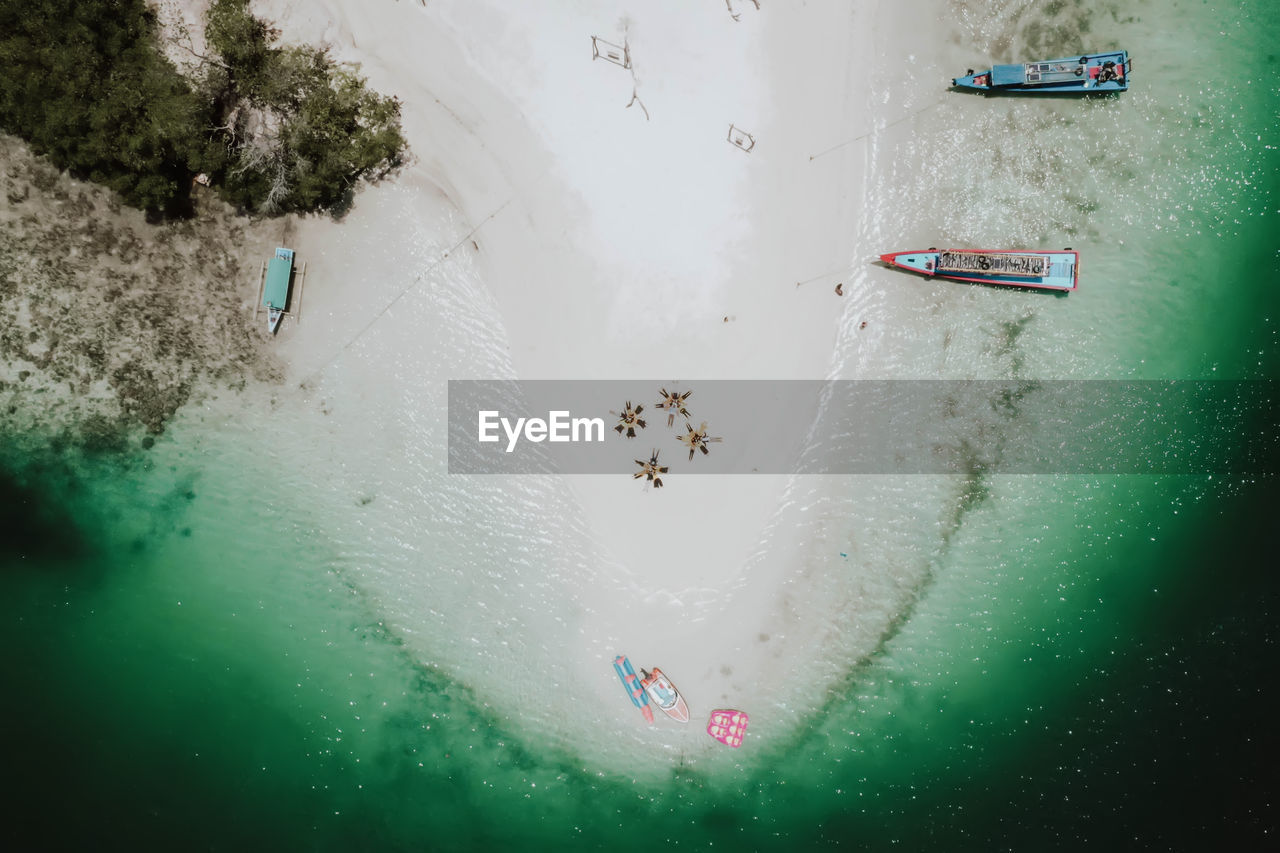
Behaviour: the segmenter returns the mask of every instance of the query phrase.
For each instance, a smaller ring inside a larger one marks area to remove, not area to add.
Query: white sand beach
[[[297,393],[287,405],[323,410],[353,442],[374,436],[397,453],[423,454],[437,476],[443,468],[442,428],[428,429],[438,446],[414,447],[413,428],[443,421],[444,382],[461,378],[660,379],[697,392],[698,379],[822,378],[837,374],[836,339],[868,318],[875,301],[859,298],[854,277],[877,247],[859,245],[868,133],[885,124],[884,95],[870,88],[878,16],[909,14],[874,2],[843,4],[620,2],[606,15],[591,3],[393,2],[269,0],[252,5],[288,41],[327,45],[336,59],[357,65],[374,89],[399,98],[413,159],[394,179],[362,191],[341,223],[318,217],[279,225],[307,267],[302,323],[288,322],[276,342]],[[553,534],[561,513],[573,515],[587,538],[561,544],[574,571],[554,575],[555,627],[506,612],[484,627],[485,612],[445,614],[426,628],[419,597],[382,566],[356,569],[417,656],[471,684],[505,719],[524,721],[607,763],[611,734],[584,746],[578,733],[594,721],[694,757],[713,747],[697,725],[712,707],[744,706],[766,731],[819,702],[847,649],[822,635],[848,601],[813,569],[816,546],[823,565],[847,545],[830,540],[825,513],[846,511],[848,501],[811,506],[813,487],[781,477],[672,477],[659,493],[621,475],[478,486],[545,501],[546,519],[528,522]],[[631,654],[637,667],[660,665],[690,697],[695,725],[646,733],[608,666],[617,652]],[[460,301],[490,306],[479,315],[441,317],[457,333],[473,323],[479,361],[435,362],[408,305],[428,292],[434,306]],[[382,489],[397,481],[406,497],[417,489],[393,453],[357,474],[344,460],[336,477]],[[531,715],[512,673],[551,672],[565,691],[550,709]],[[842,642],[869,652],[891,614],[877,614]],[[592,57],[592,35],[629,49],[631,69]],[[485,566],[500,585],[533,582],[541,567]],[[797,414],[762,405],[757,432]],[[524,657],[495,664],[491,646],[509,644]],[[478,651],[451,639],[467,623]],[[206,4],[195,0],[176,7],[194,20]],[[429,497],[410,511],[430,517],[435,510]]]
[[[607,17],[586,6],[548,10],[536,4],[272,2],[254,5],[289,40],[328,44],[339,60],[356,63],[377,90],[398,96],[415,161],[396,182],[425,207],[435,205],[458,217],[442,248],[473,268],[489,290],[506,333],[515,378],[670,378],[695,391],[697,378],[819,378],[828,375],[844,301],[832,291],[854,265],[864,150],[854,143],[811,161],[810,156],[870,129],[870,100],[859,82],[876,6],[736,8],[736,22],[722,4],[621,4]],[[741,589],[744,572],[783,496],[783,477],[685,477],[656,494],[623,476],[571,478],[577,509],[605,557],[623,574],[575,589],[565,612],[581,612],[589,667],[572,681],[592,685],[603,709],[634,719],[608,664],[612,651],[631,653],[639,666],[661,665],[678,680],[701,716],[714,704],[745,704],[767,721],[766,703],[784,701],[795,687],[784,679],[808,653],[806,631],[762,643],[782,591],[806,544],[779,538],[756,574],[770,586]],[[300,222],[293,244],[310,261],[305,324],[283,337],[281,350],[301,377],[331,356],[335,339],[371,320],[388,299],[372,300],[361,272],[393,272],[407,247],[385,243],[366,209],[391,187],[366,190],[346,223]],[[631,70],[592,57],[592,35],[629,47]],[[729,143],[730,123],[755,136],[750,153]],[[579,650],[551,648],[539,667],[580,658]],[[365,238],[330,250],[338,232],[358,227]],[[464,666],[458,674],[473,685],[489,680]],[[622,613],[616,605],[619,588],[634,598]],[[627,105],[634,91],[649,114]]]

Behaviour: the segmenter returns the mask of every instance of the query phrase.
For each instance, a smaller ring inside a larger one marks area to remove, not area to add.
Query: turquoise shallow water
[[[873,658],[855,662],[804,726],[777,742],[749,741],[754,760],[728,772],[674,765],[669,779],[642,782],[585,767],[562,747],[517,734],[473,690],[422,664],[383,620],[381,603],[356,581],[310,502],[283,498],[261,518],[249,496],[271,484],[245,475],[237,454],[189,453],[164,441],[144,460],[69,459],[46,449],[38,436],[8,436],[0,453],[4,540],[0,547],[0,642],[7,651],[3,710],[8,776],[19,783],[5,802],[4,834],[53,846],[363,849],[484,849],[561,844],[632,849],[665,842],[736,849],[861,848],[1023,849],[1260,847],[1276,830],[1273,709],[1280,593],[1265,535],[1278,494],[1273,480],[1248,474],[1213,478],[1082,477],[997,479],[986,496],[941,522],[944,542],[907,618]],[[1125,99],[1078,107],[1114,131],[1141,130],[1117,166],[1055,165],[1031,158],[957,178],[922,173],[917,189],[989,212],[1024,201],[1043,218],[1044,238],[1088,240],[1082,291],[1065,300],[1005,302],[1019,307],[990,328],[1010,345],[993,360],[1023,374],[1057,357],[1076,376],[1276,378],[1276,233],[1280,104],[1274,86],[1277,27],[1262,0],[1226,7],[1156,2],[1128,8],[1055,4],[1047,22],[1093,8],[1122,33],[1145,70]],[[1016,5],[970,25],[992,42],[1044,39]],[[1045,168],[1077,178],[1068,194],[1006,195]],[[1070,201],[1125,210],[1123,234],[1093,226]],[[923,339],[935,318],[903,315],[901,323]],[[1059,118],[1075,101],[1043,108]],[[939,130],[933,144],[947,146],[954,132]],[[1034,104],[1002,108],[1036,116]],[[1020,235],[1016,221],[991,226]]]

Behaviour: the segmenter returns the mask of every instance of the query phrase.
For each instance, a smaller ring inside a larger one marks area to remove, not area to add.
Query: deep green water
[[[1216,492],[1200,482],[1119,478],[1062,484],[1064,510],[1086,485],[1104,493],[1088,516],[1099,530],[1083,541],[1064,527],[1038,545],[1057,558],[1031,570],[992,571],[980,542],[956,544],[958,558],[883,656],[851,674],[846,689],[794,742],[760,745],[767,755],[758,771],[728,780],[674,772],[670,783],[653,786],[582,772],[569,760],[517,743],[461,688],[415,666],[349,587],[249,553],[256,542],[222,546],[202,562],[181,529],[124,541],[87,511],[84,524],[38,507],[46,492],[17,497],[32,535],[5,559],[6,763],[13,778],[5,832],[51,843],[250,847],[475,849],[576,838],[589,845],[611,846],[639,825],[684,844],[777,848],[825,841],[878,849],[893,843],[949,849],[1079,847],[1088,842],[1195,849],[1224,836],[1260,845],[1274,823],[1273,782],[1277,582],[1265,540],[1275,489],[1256,485]],[[1104,524],[1107,513],[1153,502],[1178,504],[1177,520],[1165,505],[1137,527]],[[168,520],[180,525],[190,512],[170,505]],[[172,503],[203,500],[174,492]]]
[[[306,500],[277,502],[255,525],[243,506],[258,482],[237,467],[243,460],[162,443],[142,460],[87,459],[54,454],[34,436],[8,436],[0,450],[0,648],[4,648],[5,819],[1,832],[31,847],[364,849],[639,848],[661,844],[736,849],[1263,849],[1277,831],[1274,713],[1280,657],[1280,583],[1274,570],[1275,479],[1249,472],[1208,478],[1088,477],[998,480],[956,531],[911,617],[873,659],[856,664],[809,724],[783,743],[752,741],[753,760],[722,776],[678,768],[660,785],[587,770],[557,748],[520,740],[468,689],[421,665],[380,619],[378,605],[347,577]],[[1276,87],[1278,28],[1264,1],[1218,8],[1167,3],[1137,5],[1149,75],[1162,68],[1189,87],[1166,50],[1213,57],[1213,85],[1185,104],[1167,79],[1129,99],[1153,121],[1146,164],[1153,172],[1124,198],[1143,210],[1138,226],[1170,221],[1149,211],[1182,210],[1181,224],[1131,234],[1149,274],[1126,268],[1127,299],[1094,296],[1125,258],[1115,241],[1100,240],[1083,290],[1064,301],[1112,337],[1101,375],[1276,379],[1280,113]],[[1198,43],[1197,33],[1219,17],[1241,54]]]

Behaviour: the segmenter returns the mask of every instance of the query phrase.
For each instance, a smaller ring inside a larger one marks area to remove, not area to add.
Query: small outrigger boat
[[[635,672],[629,659],[624,655],[618,655],[613,663],[615,670],[632,701],[641,711],[646,720],[651,726],[654,722],[653,712],[649,705],[648,695]]]
[[[688,723],[690,718],[688,706],[684,698],[659,668],[655,667],[650,673],[642,668],[642,684],[655,704],[668,716],[681,723]]]
[[[1074,58],[1050,60],[995,66],[988,70],[979,72],[969,69],[965,76],[954,78],[951,85],[960,88],[991,92],[1100,94],[1128,90],[1131,62],[1125,50],[1095,54],[1087,54]]]
[[[1078,252],[1067,249],[1062,251],[937,249],[921,250],[882,254],[880,260],[892,266],[925,275],[969,282],[1060,291],[1075,291],[1078,281]]]
[[[287,248],[277,248],[267,270],[262,303],[268,310],[268,329],[270,334],[274,334],[277,330],[287,306],[293,269],[294,251]]]

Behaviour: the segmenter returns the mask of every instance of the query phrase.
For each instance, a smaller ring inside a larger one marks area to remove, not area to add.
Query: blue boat
[[[1127,51],[1120,50],[1065,59],[1050,60],[995,66],[988,70],[975,73],[971,68],[964,76],[953,78],[952,85],[959,88],[990,92],[1099,94],[1128,90],[1131,64]]]
[[[287,248],[277,248],[267,269],[262,303],[268,310],[268,332],[274,334],[277,330],[288,303],[288,297],[293,273],[294,251]]]
[[[880,259],[889,265],[928,276],[977,283],[1059,291],[1075,291],[1078,283],[1078,252],[1068,249],[1062,251],[941,249],[932,249],[881,254]]]

